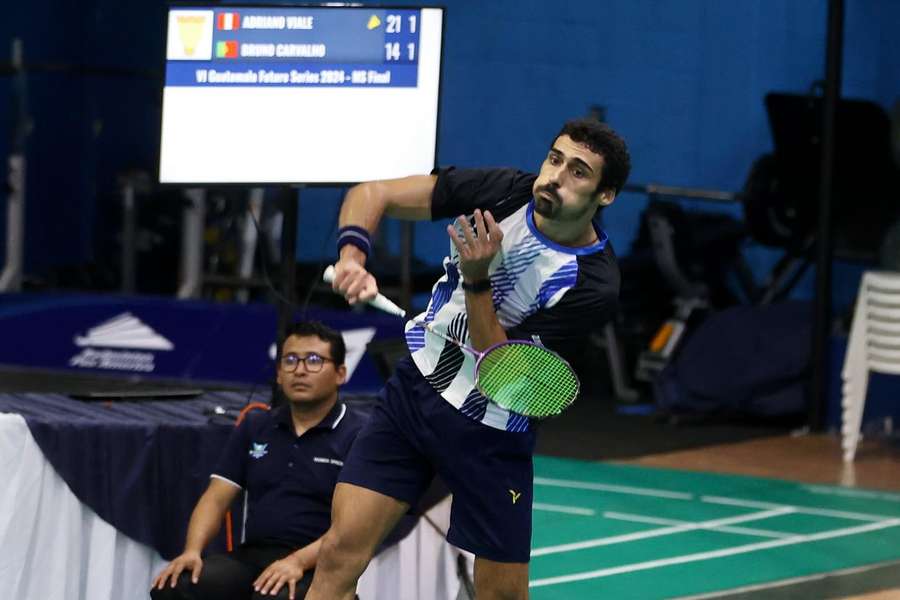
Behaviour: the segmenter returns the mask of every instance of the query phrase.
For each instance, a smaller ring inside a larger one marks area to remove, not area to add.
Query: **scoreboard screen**
[[[435,165],[443,22],[443,8],[363,6],[358,5],[278,6],[219,4],[214,6],[176,5],[169,6],[163,96],[159,179],[163,184],[239,184],[346,183],[429,173]]]

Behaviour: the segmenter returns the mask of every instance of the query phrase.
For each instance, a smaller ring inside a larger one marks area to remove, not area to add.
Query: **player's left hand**
[[[295,597],[296,583],[304,576],[304,569],[290,556],[274,562],[263,571],[254,583],[254,590],[258,592],[262,595],[270,594],[274,596],[279,592],[283,585],[287,584],[289,592],[289,598],[293,600]]]
[[[453,224],[448,225],[447,231],[459,254],[461,272],[464,280],[471,282],[482,280],[488,277],[490,264],[496,254],[500,250],[503,237],[503,232],[489,211],[482,211],[477,208],[474,212],[475,228],[474,235],[468,220],[463,215],[457,218],[456,223],[462,231],[462,237]]]

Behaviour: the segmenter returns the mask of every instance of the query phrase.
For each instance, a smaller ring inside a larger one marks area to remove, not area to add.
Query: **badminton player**
[[[383,216],[414,220],[454,218],[447,229],[451,253],[443,260],[444,275],[435,283],[427,309],[418,319],[479,351],[512,338],[541,344],[569,358],[590,331],[602,327],[615,313],[619,287],[619,271],[611,244],[593,217],[612,203],[627,179],[631,161],[624,141],[603,123],[585,119],[567,122],[552,143],[537,175],[510,169],[438,169],[431,175],[365,183],[350,189],[341,210],[334,289],[353,304],[374,298],[378,284],[367,268],[372,236]],[[359,435],[345,463],[333,499],[332,524],[324,539],[308,600],[352,600],[357,581],[382,539],[418,499],[435,475],[439,475],[454,494],[447,541],[476,555],[475,584],[478,600],[527,599],[531,528],[534,422],[490,403],[475,387],[474,357],[410,321],[404,330],[410,356],[402,359],[384,389],[372,418]]]

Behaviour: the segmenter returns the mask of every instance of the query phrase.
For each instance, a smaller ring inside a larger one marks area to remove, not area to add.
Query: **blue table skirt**
[[[192,399],[127,401],[81,401],[63,395],[41,394],[0,394],[0,412],[20,414],[24,417],[34,438],[46,458],[80,500],[106,521],[133,539],[154,548],[167,560],[182,552],[189,518],[197,501],[208,485],[209,476],[234,425],[234,418],[249,400],[247,393],[210,392]],[[402,540],[416,526],[418,510],[404,517],[382,546],[387,547]],[[424,511],[447,494],[438,482],[420,508]],[[233,508],[234,540],[240,540],[241,508],[239,499]],[[215,552],[225,550],[224,528],[206,550]],[[253,402],[268,402],[268,396],[256,392]],[[216,406],[225,410],[226,417],[214,414]],[[357,401],[357,406],[363,407],[368,401]]]
[[[165,558],[172,558],[182,551],[188,522],[195,503],[207,486],[209,475],[234,424],[233,419],[208,414],[219,405],[234,415],[246,404],[247,395],[221,391],[185,400],[124,401],[80,401],[61,395],[33,394],[0,394],[0,412],[21,414],[46,458],[80,500],[105,520],[130,537],[154,548]],[[224,536],[220,535],[210,549],[224,549]]]

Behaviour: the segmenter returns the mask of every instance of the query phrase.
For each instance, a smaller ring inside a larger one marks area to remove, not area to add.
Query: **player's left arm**
[[[477,351],[483,351],[490,346],[507,341],[508,337],[498,320],[493,306],[491,290],[489,283],[489,267],[494,257],[500,249],[503,236],[502,230],[489,211],[474,210],[475,229],[474,234],[467,219],[462,215],[455,220],[462,234],[451,224],[447,229],[450,237],[458,252],[464,288],[469,334],[472,345]],[[477,290],[466,289],[467,285],[485,286]]]

